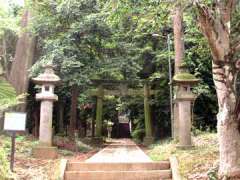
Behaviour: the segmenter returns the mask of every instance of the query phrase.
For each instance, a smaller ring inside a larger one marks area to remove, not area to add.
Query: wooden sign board
[[[7,131],[25,131],[26,127],[26,113],[16,112],[7,112],[5,113],[4,126],[4,130]]]
[[[129,123],[129,118],[125,115],[121,115],[123,116],[118,116],[119,122],[120,123]]]

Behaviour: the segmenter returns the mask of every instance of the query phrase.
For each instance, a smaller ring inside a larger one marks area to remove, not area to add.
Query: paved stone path
[[[115,139],[111,141],[110,145],[109,145],[105,148],[94,155],[85,161],[86,162],[152,162],[152,160],[135,144],[132,140],[128,139]]]

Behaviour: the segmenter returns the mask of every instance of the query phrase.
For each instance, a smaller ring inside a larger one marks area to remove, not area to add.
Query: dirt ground
[[[56,180],[60,171],[59,166],[60,168],[60,159],[66,159],[70,160],[73,159],[81,161],[84,161],[96,153],[99,149],[93,147],[89,148],[84,147],[74,147],[74,142],[70,142],[65,137],[64,139],[58,138],[57,142],[53,144],[58,147],[58,152],[59,156],[58,159],[52,160],[45,160],[33,158],[31,153],[32,149],[36,144],[37,142],[35,138],[31,136],[21,136],[16,139],[16,150],[15,154],[14,173],[10,173],[10,179],[19,180]],[[0,147],[6,151],[7,160],[9,165],[10,157],[10,151],[11,145],[9,136],[0,135]]]

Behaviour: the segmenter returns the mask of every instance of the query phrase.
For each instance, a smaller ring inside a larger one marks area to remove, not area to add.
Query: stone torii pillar
[[[57,148],[52,146],[52,139],[53,135],[52,128],[52,122],[53,106],[53,102],[58,100],[58,96],[54,94],[54,88],[56,84],[60,81],[60,79],[56,74],[55,76],[53,68],[51,65],[47,65],[43,67],[45,69],[44,73],[35,78],[33,78],[33,80],[36,84],[41,85],[41,92],[36,94],[36,99],[40,101],[41,101],[40,120],[39,141],[39,145],[37,146],[33,149],[33,153],[34,157],[41,158],[56,158],[57,156]]]
[[[104,94],[104,90],[102,85],[100,85],[98,86],[97,99],[97,103],[96,118],[96,136],[95,138],[100,140],[102,137],[102,124],[103,108],[103,102]]]
[[[192,147],[191,134],[191,128],[192,122],[191,124],[192,114],[191,108],[192,101],[196,100],[196,96],[191,92],[191,89],[193,85],[198,83],[200,81],[195,76],[189,73],[185,72],[181,72],[177,74],[176,74],[173,79],[174,83],[178,86],[179,90],[176,95],[176,101],[178,102],[179,110],[179,118],[178,116],[179,124],[179,128],[178,133],[179,131],[178,139],[179,137],[179,143],[178,147],[184,149],[186,149]]]
[[[145,82],[144,85],[144,107],[145,123],[145,132],[144,143],[145,145],[149,145],[153,143],[154,139],[153,137],[152,126],[151,112],[149,103],[150,91],[150,90],[148,82]]]

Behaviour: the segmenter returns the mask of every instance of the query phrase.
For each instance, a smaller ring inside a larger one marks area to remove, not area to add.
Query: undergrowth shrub
[[[210,169],[209,170],[207,173],[209,180],[218,180],[218,174],[217,176],[218,172],[218,167],[214,167]]]
[[[9,172],[9,163],[7,159],[7,156],[3,148],[0,148],[0,179],[7,179]]]
[[[132,138],[137,141],[142,141],[144,137],[145,133],[145,129],[137,129],[133,130],[133,132],[131,134]]]

